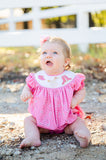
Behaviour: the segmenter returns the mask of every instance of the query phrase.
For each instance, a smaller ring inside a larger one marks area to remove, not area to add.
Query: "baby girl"
[[[90,140],[90,133],[84,121],[84,111],[80,108],[79,103],[84,99],[85,95],[85,89],[84,84],[85,76],[80,73],[76,73],[67,70],[70,68],[70,48],[68,44],[62,39],[57,37],[50,37],[48,36],[43,39],[42,38],[41,47],[40,64],[42,69],[36,73],[30,73],[26,80],[26,84],[22,92],[21,97],[22,101],[26,102],[29,98],[29,105],[28,110],[31,114],[31,116],[25,118],[24,124],[25,134],[25,139],[21,142],[20,147],[21,148],[33,146],[41,146],[40,133],[60,133],[64,132],[67,134],[73,134],[79,143],[81,147],[88,147]]]

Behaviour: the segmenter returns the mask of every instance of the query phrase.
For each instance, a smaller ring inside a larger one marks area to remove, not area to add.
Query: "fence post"
[[[36,31],[41,29],[41,22],[39,16],[40,11],[40,7],[39,7],[35,5],[32,7],[33,19],[33,30],[37,30]]]
[[[10,15],[9,22],[10,20],[9,25],[9,31],[15,31],[15,24],[13,20],[14,18],[14,9],[12,9],[14,8],[10,9]]]
[[[84,32],[87,28],[88,30],[89,24],[89,16],[88,18],[89,14],[86,12],[79,12],[77,15],[77,27],[80,33],[81,31],[82,35],[82,37]],[[81,52],[82,51],[83,53],[87,52],[88,48],[89,48],[89,44],[83,43],[79,44],[78,46]]]

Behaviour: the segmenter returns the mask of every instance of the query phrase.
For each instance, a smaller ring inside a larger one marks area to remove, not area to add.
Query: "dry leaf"
[[[91,115],[89,115],[84,118],[86,119],[91,119]]]
[[[98,102],[105,103],[106,101],[106,94],[99,96],[98,100],[100,101]]]

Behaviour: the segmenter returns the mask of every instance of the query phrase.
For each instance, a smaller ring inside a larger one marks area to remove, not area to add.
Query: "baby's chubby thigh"
[[[33,124],[37,125],[36,118],[33,117],[33,116],[29,116],[25,118],[24,121],[24,125],[28,125],[28,123],[35,123]],[[30,127],[30,126],[29,125],[29,127]]]
[[[39,132],[42,133],[49,133],[51,132],[47,129],[43,128],[37,126],[37,122],[35,117],[31,116],[27,117],[24,119],[24,125],[28,125],[28,123],[33,123],[33,126],[34,124],[37,128],[38,127]],[[30,129],[30,124],[29,127]]]
[[[72,134],[73,133],[76,138],[79,142],[81,147],[87,147],[90,141],[90,132],[87,127],[84,120],[79,117],[78,117],[76,121],[75,121],[71,124],[66,127],[65,129],[65,133],[68,134]]]

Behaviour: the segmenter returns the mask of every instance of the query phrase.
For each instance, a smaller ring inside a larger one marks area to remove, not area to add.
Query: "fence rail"
[[[14,7],[20,8],[18,7],[22,8],[20,7],[25,8],[29,8],[33,6],[40,7],[45,7],[58,6],[69,5],[73,5],[73,4],[77,5],[81,4],[81,5],[85,4],[83,5],[94,4],[103,4],[101,3],[105,4],[106,2],[106,0],[65,0],[67,1],[63,0],[0,0],[0,8],[9,8],[7,7],[12,8],[16,8]]]

